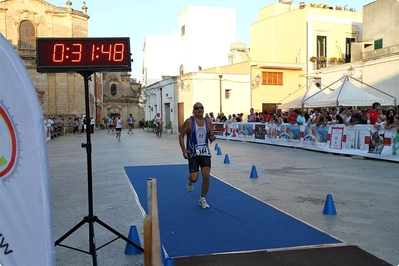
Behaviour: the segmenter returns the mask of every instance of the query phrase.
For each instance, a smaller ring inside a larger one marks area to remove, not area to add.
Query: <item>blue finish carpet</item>
[[[303,246],[341,243],[342,242],[316,229],[233,187],[218,179],[211,176],[211,183],[207,198],[211,209],[202,209],[198,204],[202,180],[201,175],[192,192],[188,192],[186,186],[189,166],[185,165],[126,166],[125,171],[129,178],[143,208],[147,213],[147,178],[157,178],[157,185],[160,231],[162,244],[170,257],[194,256],[219,253],[234,252]]]

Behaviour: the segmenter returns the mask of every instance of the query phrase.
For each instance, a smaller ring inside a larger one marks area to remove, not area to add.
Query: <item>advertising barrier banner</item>
[[[377,131],[373,125],[350,125],[348,126],[341,124],[322,126],[289,124],[249,123],[213,123],[214,127],[218,133],[218,138],[222,139],[243,140],[250,142],[254,142],[284,146],[294,147],[339,154],[355,155],[377,159],[393,161],[399,161],[399,133],[398,128],[387,129]]]

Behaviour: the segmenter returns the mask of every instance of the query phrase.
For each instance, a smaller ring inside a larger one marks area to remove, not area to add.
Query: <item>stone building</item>
[[[108,118],[111,116],[116,116],[117,114],[121,114],[121,116],[124,120],[125,127],[127,124],[126,120],[131,113],[136,120],[135,127],[138,127],[138,123],[144,116],[144,110],[138,107],[139,97],[141,93],[141,84],[136,82],[135,79],[131,79],[129,73],[122,73],[116,72],[114,73],[103,73],[103,100],[101,106],[102,111],[101,112],[104,118]]]
[[[88,21],[87,8],[84,2],[81,12],[72,8],[72,2],[66,1],[67,7],[57,7],[41,0],[7,0],[0,2],[0,20],[5,22],[0,24],[0,33],[12,44],[24,63],[31,77],[37,91],[40,101],[44,117],[55,115],[70,116],[75,114],[80,115],[85,113],[84,96],[84,82],[82,77],[76,73],[38,73],[36,69],[36,37],[88,37]]]
[[[76,115],[81,116],[86,114],[85,105],[84,82],[83,76],[77,73],[38,73],[36,62],[36,37],[72,37],[76,38],[83,37],[88,37],[88,21],[90,17],[87,13],[88,8],[84,2],[79,10],[72,8],[72,2],[68,0],[65,7],[58,7],[41,0],[2,0],[0,4],[0,32],[12,45],[20,56],[29,73],[34,84],[41,104],[44,118],[51,116],[63,116],[65,120]],[[90,112],[98,122],[117,111],[123,115],[132,113],[134,117],[139,117],[138,98],[137,90],[142,86],[130,80],[127,73],[118,73],[94,75],[89,82],[90,99]],[[108,77],[113,76],[113,84],[117,85],[117,93],[113,96],[110,92],[111,88],[106,86],[110,84],[108,80],[102,81],[103,76]],[[102,92],[106,92],[103,99]]]

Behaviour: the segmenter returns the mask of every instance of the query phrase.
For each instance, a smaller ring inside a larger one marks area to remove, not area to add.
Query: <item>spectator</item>
[[[216,122],[216,120],[212,111],[211,113],[210,111],[209,116],[212,122]]]
[[[314,113],[312,117],[311,115],[311,119],[310,124],[312,124],[317,125],[319,122],[321,118],[321,114],[320,114],[319,110],[314,110]]]
[[[374,125],[376,123],[377,119],[381,114],[380,113],[381,106],[380,103],[376,102],[372,104],[372,109],[367,111],[365,116],[365,120],[367,120],[367,124]]]
[[[395,111],[393,109],[389,109],[391,110],[388,110],[386,117],[386,127],[387,129],[391,129],[393,127],[399,126],[399,122],[395,117]]]
[[[90,131],[92,135],[94,133],[95,119],[94,120],[93,116],[91,116],[90,125]]]
[[[223,112],[221,112],[219,116],[220,116],[220,122],[226,122],[227,121],[227,117],[225,116]]]
[[[256,122],[256,114],[254,113],[254,109],[252,108],[250,108],[250,115],[248,115],[248,122]]]
[[[233,122],[233,118],[232,115],[228,115],[228,117],[226,121],[228,123],[229,123]]]
[[[294,109],[290,109],[290,111],[288,117],[288,122],[292,124],[296,123],[297,121],[297,116],[298,116],[296,108],[294,111]]]
[[[79,132],[78,133],[79,129],[79,120],[78,116],[75,116],[74,121],[74,128],[73,132],[74,134],[78,134]]]
[[[375,122],[374,126],[379,135],[380,136],[381,136],[383,140],[384,138],[385,132],[385,128],[386,122],[381,119],[383,118],[379,117],[378,116],[376,123]]]
[[[350,125],[361,124],[362,122],[362,116],[358,108],[357,107],[353,107],[351,113],[351,118],[349,123]]]
[[[271,116],[269,112],[265,111],[263,113],[263,122],[269,122],[271,120]]]
[[[242,122],[242,118],[243,114],[241,113],[240,115],[239,113],[236,119],[236,122]]]
[[[324,118],[329,115],[326,108],[321,108],[319,115],[319,118],[317,123],[316,124],[317,126],[324,125],[326,122],[330,121],[331,123],[331,116],[330,119],[326,120]]]
[[[298,125],[304,125],[306,122],[305,116],[305,112],[303,109],[297,117],[296,116],[296,121]]]
[[[330,114],[331,120],[331,124],[344,124],[344,121],[341,115],[337,113],[337,108],[333,107],[335,108],[332,108],[331,115]]]

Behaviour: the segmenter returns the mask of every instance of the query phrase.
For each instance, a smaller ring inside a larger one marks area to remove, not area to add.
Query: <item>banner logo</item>
[[[2,180],[3,184],[8,181],[14,176],[18,169],[20,157],[20,152],[18,132],[15,124],[13,118],[9,112],[8,108],[4,104],[4,100],[0,100],[0,131],[2,143],[0,153],[0,179]]]

